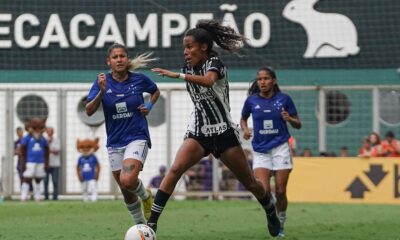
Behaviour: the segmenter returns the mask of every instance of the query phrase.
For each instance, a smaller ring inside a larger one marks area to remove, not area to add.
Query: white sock
[[[281,228],[283,228],[286,220],[286,212],[278,212],[278,218],[281,224]]]
[[[126,206],[132,217],[135,224],[146,224],[146,221],[143,214],[141,207],[141,203],[139,199],[137,201],[131,204],[126,204]]]
[[[40,182],[33,181],[35,182],[31,183],[33,184],[33,188],[34,196],[35,200],[41,200],[41,195]]]
[[[21,188],[21,201],[26,201],[28,197],[29,189],[29,184],[25,182],[23,182]]]
[[[146,200],[149,196],[141,180],[139,179],[138,178],[139,182],[138,187],[134,190],[134,194],[135,192],[142,200]]]

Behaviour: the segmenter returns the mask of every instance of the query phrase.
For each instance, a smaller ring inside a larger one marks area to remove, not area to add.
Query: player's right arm
[[[96,96],[91,101],[86,104],[86,112],[88,116],[90,116],[94,113],[96,112],[96,111],[99,107],[103,96],[105,91],[106,83],[106,77],[104,73],[100,73],[98,76],[97,80],[98,90],[99,90]]]

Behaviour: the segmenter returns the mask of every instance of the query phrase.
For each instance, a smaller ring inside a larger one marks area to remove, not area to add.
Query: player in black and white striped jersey
[[[243,46],[243,36],[235,32],[232,28],[221,25],[217,20],[203,20],[198,23],[195,28],[187,30],[183,39],[185,63],[182,74],[159,68],[151,69],[161,75],[173,78],[180,78],[186,81],[187,89],[194,104],[194,108],[184,141],[177,153],[173,164],[162,182],[154,200],[148,225],[156,231],[158,219],[181,176],[201,159],[211,153],[222,161],[235,175],[246,188],[253,193],[263,207],[267,215],[269,233],[273,236],[278,236],[280,225],[270,194],[265,191],[262,186],[253,176],[247,164],[246,157],[240,143],[238,135],[230,116],[229,95],[229,88],[226,68],[219,58],[217,53],[213,49],[214,42],[223,49],[234,52]]]

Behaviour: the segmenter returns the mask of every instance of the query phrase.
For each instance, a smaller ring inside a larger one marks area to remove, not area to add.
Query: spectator
[[[400,155],[400,141],[396,139],[394,134],[392,131],[388,131],[385,136],[385,140],[383,141],[382,142],[382,156],[387,157],[399,157]]]
[[[14,156],[17,156],[17,166],[16,166],[20,180],[20,184],[22,185],[23,179],[23,173],[21,157],[21,151],[20,149],[21,145],[21,141],[23,137],[23,131],[22,127],[17,127],[16,130],[17,139],[14,142]]]
[[[341,157],[349,157],[348,150],[349,149],[345,146],[341,147],[339,155]]]
[[[235,176],[231,170],[224,164],[222,166],[221,172],[221,176],[220,189],[224,191],[237,191],[237,180]]]
[[[33,184],[34,197],[36,201],[41,201],[41,197],[40,184],[42,180],[45,176],[45,172],[48,168],[49,154],[48,142],[42,135],[45,129],[45,119],[33,118],[29,120],[28,134],[21,140],[21,158],[23,173],[23,183],[21,189],[21,201],[26,201],[28,196],[29,189],[29,185],[35,178],[35,184]]]
[[[47,172],[46,171],[46,176],[44,180],[44,192],[45,200],[49,200],[49,186],[50,174],[53,185],[53,190],[52,199],[54,200],[58,200],[59,188],[59,170],[61,165],[60,150],[60,143],[59,139],[54,137],[54,129],[51,127],[47,127],[46,130],[48,138],[47,139],[49,146],[49,168]]]
[[[383,153],[382,154],[382,149],[380,137],[378,133],[374,132],[373,132],[369,135],[369,139],[371,144],[372,151],[371,149],[370,157],[381,157]]]
[[[311,151],[312,150],[308,148],[304,148],[303,150],[302,157],[313,157],[313,155]]]
[[[148,187],[153,188],[159,188],[160,184],[162,180],[165,176],[166,168],[164,165],[161,165],[159,168],[159,174],[155,176],[152,178]]]
[[[212,173],[213,175],[212,168],[212,162],[213,158],[212,154],[209,154],[208,156],[201,159],[199,163],[201,172],[200,173],[202,181],[203,189],[203,191],[212,191],[212,185],[213,181],[212,180]]]
[[[370,157],[372,149],[371,147],[371,143],[369,138],[364,138],[362,141],[362,145],[359,150],[358,155],[358,157]]]

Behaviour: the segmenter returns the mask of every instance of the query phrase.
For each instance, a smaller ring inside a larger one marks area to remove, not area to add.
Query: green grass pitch
[[[40,202],[42,203],[30,202],[22,203],[14,201],[7,201],[0,204],[0,240],[7,240],[118,240],[122,240],[125,232],[133,223],[121,200],[115,201],[100,201],[96,203],[85,203],[78,201]],[[211,240],[272,239],[267,232],[264,214],[256,201],[239,200],[211,201],[188,200],[184,201],[170,201],[160,219],[157,236],[157,240]],[[400,206],[392,205],[334,204],[297,204],[291,203],[287,212],[286,240],[316,239],[321,240],[364,240],[369,239],[400,240]]]

